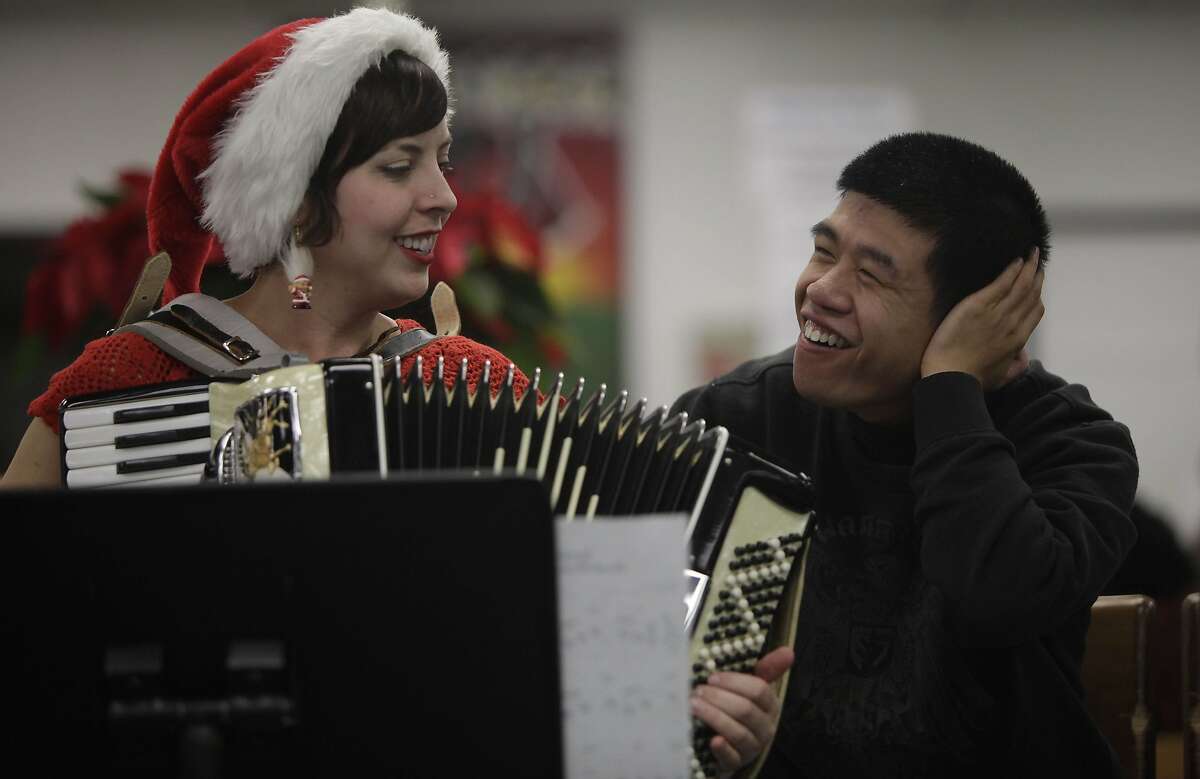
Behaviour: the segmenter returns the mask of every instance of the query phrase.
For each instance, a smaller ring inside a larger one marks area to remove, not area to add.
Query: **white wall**
[[[239,47],[276,23],[274,16],[230,14],[211,19],[178,21],[168,18],[117,19],[91,18],[71,23],[41,17],[0,23],[0,106],[5,106],[0,130],[0,230],[58,227],[77,217],[85,206],[78,189],[82,182],[103,187],[111,186],[116,168],[127,165],[153,167],[176,112],[189,92],[209,70]]]
[[[1197,300],[1200,260],[1200,222],[1190,230],[1151,232],[1119,231],[1101,235],[1063,235],[1044,291],[1047,310],[1037,351],[1048,367],[1058,374],[1088,386],[1095,400],[1131,428],[1141,467],[1139,497],[1171,519],[1184,537],[1194,541],[1200,534],[1200,305]]]

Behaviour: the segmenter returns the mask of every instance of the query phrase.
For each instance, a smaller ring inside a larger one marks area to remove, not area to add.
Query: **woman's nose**
[[[436,175],[429,183],[428,189],[419,200],[419,207],[425,210],[440,212],[443,219],[449,216],[457,206],[457,198],[440,169]]]

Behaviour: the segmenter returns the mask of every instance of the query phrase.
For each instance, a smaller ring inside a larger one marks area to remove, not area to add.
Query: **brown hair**
[[[301,245],[320,246],[331,241],[340,226],[335,203],[336,189],[342,178],[349,170],[367,161],[385,145],[396,138],[418,135],[433,128],[446,117],[449,107],[448,95],[441,81],[429,66],[407,53],[397,50],[384,57],[378,65],[371,68],[358,80],[344,106],[334,130],[328,139],[320,161],[309,183],[299,228]]]

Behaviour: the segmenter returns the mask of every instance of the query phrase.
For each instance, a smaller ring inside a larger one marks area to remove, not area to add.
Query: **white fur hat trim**
[[[214,140],[212,164],[201,174],[204,197],[203,224],[219,238],[231,271],[242,277],[275,260],[288,245],[294,219],[342,109],[360,76],[394,50],[403,50],[432,68],[450,95],[448,57],[439,44],[436,32],[411,16],[382,9],[359,8],[344,14],[319,21],[295,31],[292,45],[272,69],[239,99],[236,113]]]

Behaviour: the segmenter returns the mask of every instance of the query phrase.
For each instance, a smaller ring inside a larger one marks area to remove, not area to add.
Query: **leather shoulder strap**
[[[459,335],[461,328],[461,320],[453,290],[444,282],[439,281],[435,287],[431,296],[431,309],[434,317],[436,334],[440,336],[450,336]]]
[[[167,252],[161,252],[147,259],[136,285],[115,327],[120,328],[126,325],[146,318],[158,303],[163,287],[172,267],[172,262]]]
[[[434,341],[439,340],[442,336],[435,335],[422,328],[416,328],[395,335],[387,339],[371,350],[371,353],[378,354],[385,360],[403,358],[423,348]]]
[[[165,352],[206,376],[214,377],[243,378],[284,365],[309,362],[303,355],[289,354],[247,319],[220,301],[200,293],[190,293],[179,297],[146,319],[119,328],[116,332],[135,332],[149,340]]]

